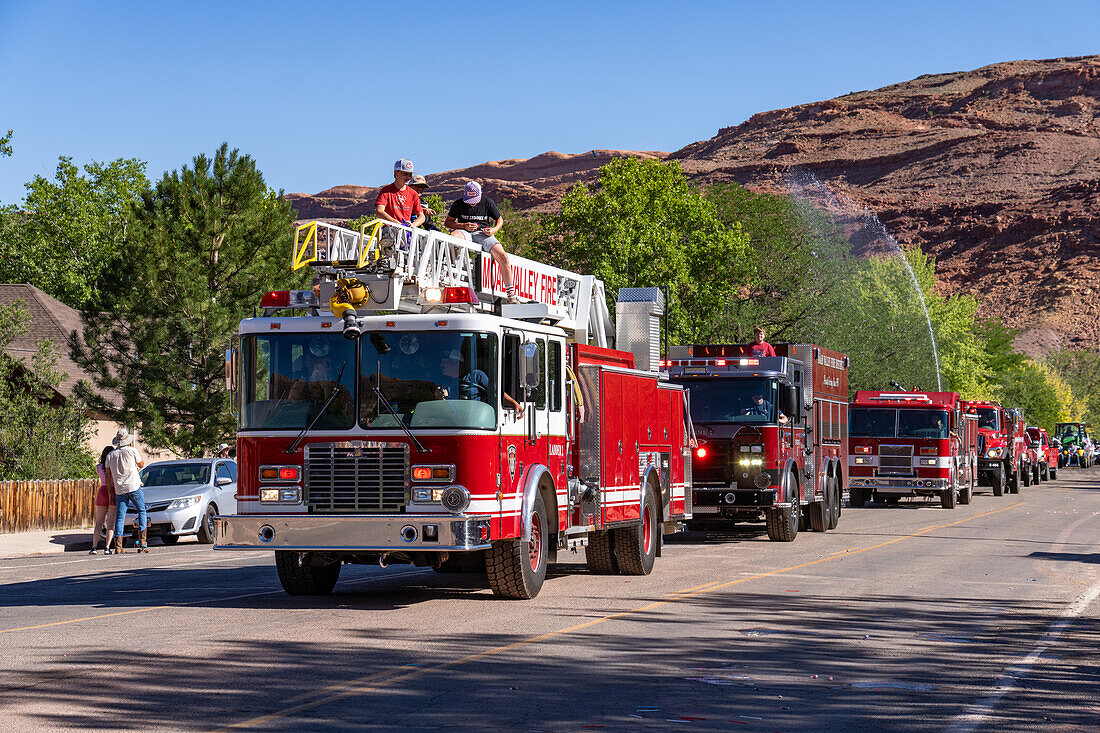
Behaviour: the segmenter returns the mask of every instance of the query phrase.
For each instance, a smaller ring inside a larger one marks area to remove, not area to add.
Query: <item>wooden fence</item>
[[[38,530],[69,529],[91,526],[94,519],[94,504],[99,480],[93,479],[67,480],[0,481],[0,533]]]

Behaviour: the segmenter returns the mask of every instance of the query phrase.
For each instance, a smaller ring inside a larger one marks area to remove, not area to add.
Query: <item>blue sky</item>
[[[1100,1],[826,2],[420,2],[67,2],[0,0],[0,133],[14,128],[14,157],[0,159],[0,204],[20,203],[26,182],[37,174],[51,176],[59,155],[72,156],[77,163],[133,156],[147,161],[152,180],[226,141],[254,157],[272,188],[311,193],[339,184],[378,185],[389,180],[394,158],[411,157],[419,172],[430,173],[497,159],[529,157],[548,150],[576,153],[596,148],[675,150],[763,111],[875,88],[931,73],[970,69],[1005,60],[1100,54]]]

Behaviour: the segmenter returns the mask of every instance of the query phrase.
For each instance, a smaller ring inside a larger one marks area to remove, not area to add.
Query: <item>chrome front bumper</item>
[[[489,517],[485,515],[466,516],[397,514],[393,515],[236,515],[215,517],[215,549],[322,551],[469,551],[489,548]]]
[[[948,479],[926,478],[886,478],[882,477],[866,478],[849,478],[849,487],[872,490],[884,494],[909,494],[919,491],[934,491],[947,489],[949,483]]]

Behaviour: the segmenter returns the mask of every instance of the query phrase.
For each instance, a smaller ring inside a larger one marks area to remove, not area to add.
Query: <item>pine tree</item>
[[[97,388],[121,395],[121,405],[112,405],[84,385],[79,391],[89,403],[123,423],[140,426],[140,438],[150,446],[170,448],[185,455],[201,454],[234,432],[224,381],[224,354],[241,318],[251,315],[265,291],[303,283],[289,271],[293,211],[280,192],[270,190],[252,158],[222,144],[211,161],[205,154],[193,158],[192,165],[167,174],[134,206],[123,252],[106,267],[97,289],[97,302],[83,314],[84,342],[71,344],[74,360],[92,374]]]

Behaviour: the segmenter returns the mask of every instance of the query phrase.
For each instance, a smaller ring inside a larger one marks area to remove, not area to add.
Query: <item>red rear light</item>
[[[859,453],[867,454],[871,453],[871,446],[856,446],[856,452]]]
[[[700,447],[696,449],[696,456],[699,458],[705,458],[707,454],[707,449],[704,447]]]
[[[265,308],[286,307],[289,305],[290,291],[269,291],[263,297],[259,306]]]
[[[463,287],[445,287],[443,294],[443,303],[453,303],[478,304],[479,300],[472,287],[461,286]]]
[[[936,455],[936,448],[920,448],[920,455]]]
[[[716,366],[726,366],[727,362],[723,359],[720,359],[716,361]]]

